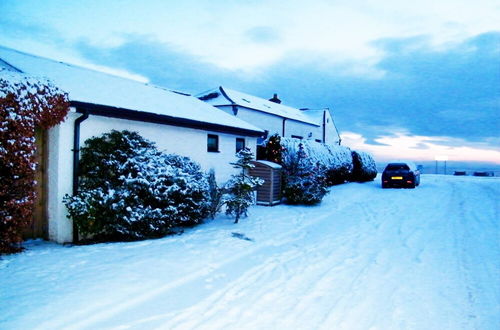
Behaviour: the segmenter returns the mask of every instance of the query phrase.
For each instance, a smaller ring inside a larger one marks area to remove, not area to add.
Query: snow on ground
[[[334,187],[321,205],[313,207],[284,206],[252,208],[250,217],[235,225],[224,216],[176,236],[139,242],[68,247],[39,241],[30,242],[25,253],[3,257],[0,261],[0,329],[58,329],[62,328],[93,329],[109,328],[118,329],[441,329],[498,329],[500,322],[500,179],[424,175],[421,186],[414,190],[380,189],[379,180],[362,184],[352,183]]]

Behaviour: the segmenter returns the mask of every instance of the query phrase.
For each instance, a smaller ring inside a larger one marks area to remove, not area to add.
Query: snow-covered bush
[[[0,253],[14,252],[19,250],[18,244],[22,241],[22,230],[29,225],[33,215],[33,205],[36,197],[35,188],[35,170],[37,166],[35,158],[35,129],[48,129],[63,121],[69,110],[67,95],[48,81],[25,77],[19,74],[0,70]]]
[[[268,138],[266,142],[266,150],[265,155],[267,160],[275,163],[280,164],[282,163],[282,153],[283,147],[281,144],[281,139],[280,135],[276,134],[274,134]]]
[[[352,172],[350,181],[356,182],[360,182],[373,181],[377,174],[376,164],[373,158],[370,154],[365,152],[353,151],[352,153],[353,163],[354,167]]]
[[[80,185],[78,194],[74,196],[66,196],[64,202],[68,208],[70,217],[75,221],[81,234],[86,235],[93,235],[95,240],[123,240],[162,236],[168,233],[172,227],[182,225],[191,225],[201,222],[209,213],[209,188],[206,176],[198,165],[187,158],[160,152],[153,143],[144,139],[135,132],[113,130],[109,133],[87,140],[81,150],[80,173]]]
[[[324,169],[319,162],[305,152],[304,144],[300,140],[283,138],[281,142],[286,141],[282,153],[282,167],[284,178],[283,196],[285,197],[288,204],[306,204],[310,205],[319,203],[327,192],[328,192],[326,182]]]
[[[328,186],[330,186],[347,182],[352,171],[353,166],[351,152],[349,148],[342,146],[324,144],[306,140],[308,141],[304,141],[305,151],[308,155],[324,169],[326,182]]]
[[[236,163],[231,163],[235,168],[240,169],[240,173],[231,176],[230,180],[226,183],[225,190],[227,194],[224,198],[224,203],[226,206],[226,214],[235,216],[235,222],[237,224],[241,215],[247,216],[248,207],[254,203],[254,192],[259,185],[263,184],[263,180],[259,178],[253,177],[248,174],[248,170],[255,166],[249,162],[255,157],[249,148],[244,148],[235,154],[238,159]]]
[[[301,143],[305,153],[316,165],[320,167],[323,172],[327,185],[330,186],[343,183],[349,180],[353,167],[353,162],[350,148],[342,146],[319,143],[315,141],[305,140],[300,140],[293,138],[282,138],[277,135],[273,135],[268,139],[266,147],[267,151],[267,159],[276,163],[283,164],[282,157],[283,150],[293,150],[297,153],[299,143]]]
[[[299,140],[292,138],[275,138],[275,140],[271,140],[272,136],[268,142],[268,154],[273,155],[274,160],[281,164],[282,153],[284,149],[293,150],[297,152],[299,143],[301,143],[307,156],[324,171],[326,183],[329,186],[346,182],[349,178],[353,168],[351,151],[348,147],[319,143],[315,141],[305,140]],[[278,149],[277,145],[281,146]]]
[[[210,199],[209,215],[213,220],[220,211],[224,203],[223,197],[226,190],[222,187],[219,187],[216,181],[215,174],[214,170],[212,168],[209,172],[208,179]]]

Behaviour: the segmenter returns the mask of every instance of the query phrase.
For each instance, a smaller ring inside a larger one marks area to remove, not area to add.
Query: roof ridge
[[[226,90],[246,95],[252,98],[257,98],[262,100],[267,103],[271,103],[274,106],[290,108],[296,110],[301,110],[299,109],[289,105],[280,103],[276,103],[262,97],[250,94],[229,88],[225,88],[225,90]]]
[[[227,99],[234,105],[237,103],[229,97],[222,86],[218,86],[220,87],[218,88],[224,97]]]
[[[225,96],[228,100],[232,101],[232,104],[244,107],[258,111],[268,112],[282,117],[303,122],[314,125],[319,125],[314,118],[299,109],[289,105],[276,103],[268,100],[261,97],[242,92],[228,88],[224,88]],[[237,102],[233,101],[230,95],[234,92],[233,98],[240,99],[240,97],[243,101],[247,101],[250,104],[244,104],[239,101]],[[261,107],[263,107],[270,109],[266,110]],[[280,113],[275,113],[271,110],[273,110]],[[248,101],[244,98],[250,99]],[[221,92],[223,87],[221,86]],[[249,101],[253,99],[253,102]]]

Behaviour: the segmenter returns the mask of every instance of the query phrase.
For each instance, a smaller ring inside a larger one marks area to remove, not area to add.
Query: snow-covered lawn
[[[252,208],[250,217],[235,225],[225,216],[187,231],[181,235],[139,242],[68,247],[37,241],[29,243],[24,253],[0,259],[0,329],[118,328],[211,329],[499,329],[500,322],[500,180],[496,178],[480,178],[424,175],[421,186],[414,190],[380,189],[379,181],[362,184],[354,183],[333,187],[320,206],[310,207],[285,206]]]

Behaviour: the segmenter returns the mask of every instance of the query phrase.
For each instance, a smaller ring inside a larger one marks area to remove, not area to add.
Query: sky
[[[293,0],[193,1],[128,1],[0,0],[0,44],[22,51],[96,69],[194,94],[211,89],[220,85],[268,99],[276,92],[284,104],[300,108],[329,108],[346,145],[354,149],[371,152],[378,161],[405,159],[420,161],[446,158],[450,161],[474,161],[500,164],[500,1],[490,0],[352,1]]]

